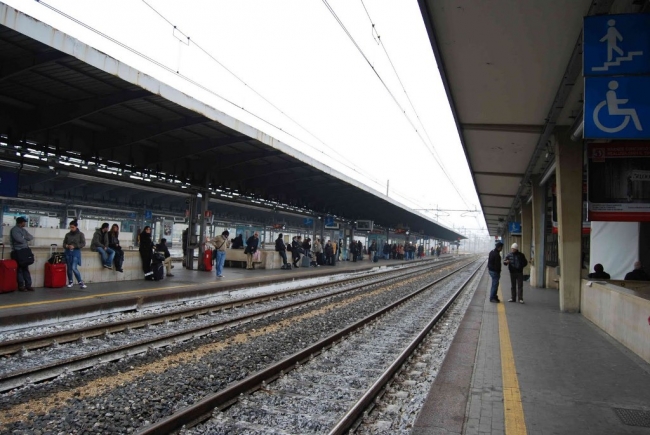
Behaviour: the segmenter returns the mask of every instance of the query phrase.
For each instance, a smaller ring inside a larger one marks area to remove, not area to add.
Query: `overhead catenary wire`
[[[132,53],[188,82],[202,90],[218,98],[252,116],[266,124],[284,133],[324,155],[328,155],[323,151],[294,135],[288,131],[256,114],[221,95],[204,85],[185,75],[179,72],[179,68],[174,69],[155,59],[112,37],[95,28],[88,24],[41,0],[34,0],[38,3],[43,6],[105,39]],[[353,167],[330,156],[336,162],[361,175],[379,186],[384,185],[370,176]],[[158,15],[175,28],[172,23],[161,14],[156,11]],[[187,39],[195,45],[197,45],[188,35]],[[411,199],[402,195],[398,195],[405,199],[415,202]],[[182,34],[183,32],[178,29]]]
[[[388,52],[386,47],[376,29],[376,25],[373,21],[367,8],[363,0],[360,0],[364,10],[373,29],[377,34],[377,39],[384,52],[391,67],[406,97],[408,102],[416,117],[429,142],[428,144],[421,138],[425,147],[429,150],[450,183],[466,206],[469,207],[469,204],[449,174],[431,139],[431,138],[414,105]],[[408,115],[404,112],[405,115],[408,119]],[[398,107],[403,110],[401,106]]]
[[[94,33],[99,36],[147,61],[172,74],[231,105],[239,109],[266,124],[284,133],[298,141],[324,154],[324,152],[299,138],[288,131],[256,114],[221,95],[204,85],[172,68],[157,60],[118,40],[65,12],[41,0],[35,0],[36,2],[57,14]],[[359,173],[373,182],[383,187],[383,183],[379,182],[370,176],[361,172],[345,163],[334,158],[334,160],[355,172]],[[193,40],[179,29],[174,26],[170,21],[157,11],[154,12],[158,15],[187,38],[188,41],[202,50]],[[418,201],[393,190],[394,194],[417,205]],[[321,140],[314,136],[317,140]],[[151,6],[147,4],[152,10]]]
[[[322,140],[305,127],[252,87],[244,80],[200,44],[195,39],[191,39],[188,35],[188,41],[237,80],[252,92],[305,132],[320,143],[343,159],[347,159],[342,154]],[[356,165],[351,166],[344,162],[334,158],[333,160],[362,175],[379,186],[383,186],[383,184],[374,178],[372,176]],[[171,21],[149,3],[145,0],[140,0],[148,7],[167,23],[175,29],[180,29]],[[323,154],[324,152],[305,141],[301,142]],[[416,201],[397,192],[393,192],[397,195],[411,202]]]

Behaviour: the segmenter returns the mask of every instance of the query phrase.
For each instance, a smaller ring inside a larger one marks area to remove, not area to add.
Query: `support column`
[[[532,219],[532,203],[522,204],[521,221],[521,227],[522,231],[520,252],[523,253],[528,261],[528,265],[524,269],[523,273],[530,275],[531,265]]]
[[[556,164],[558,228],[559,235],[558,242],[560,273],[559,281],[560,311],[574,313],[580,311],[581,271],[581,235],[582,213],[583,159],[583,148],[582,143],[572,142],[567,132],[562,132],[557,135],[555,148]]]
[[[200,226],[199,230],[198,257],[199,258],[198,265],[198,270],[204,271],[205,269],[203,259],[205,251],[206,229],[206,214],[208,210],[210,192],[207,190],[202,192],[201,205],[201,211],[199,219]]]
[[[532,237],[531,246],[533,254],[531,257],[531,272],[530,284],[534,287],[544,287],[544,267],[544,240],[546,204],[545,190],[544,186],[539,186],[539,179],[534,179],[532,189]]]

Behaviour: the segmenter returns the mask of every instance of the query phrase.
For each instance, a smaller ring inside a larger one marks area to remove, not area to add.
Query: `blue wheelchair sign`
[[[584,18],[583,46],[584,46],[583,56],[584,76],[634,74],[650,74],[650,14],[621,14],[617,15],[589,16]]]
[[[514,235],[521,234],[521,223],[519,222],[509,222],[508,225],[508,230],[511,235]]]
[[[609,139],[614,138],[643,139],[650,138],[650,76],[629,76],[625,77],[585,77],[584,119],[584,138],[589,139]]]

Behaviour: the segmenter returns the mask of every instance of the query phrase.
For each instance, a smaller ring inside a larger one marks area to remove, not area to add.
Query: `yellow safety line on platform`
[[[63,302],[77,301],[91,299],[108,296],[122,295],[136,293],[143,293],[163,290],[183,288],[195,286],[197,284],[189,284],[183,285],[147,289],[133,290],[120,292],[97,294],[63,299],[49,300],[0,306],[0,309],[16,308]],[[240,278],[231,280],[228,282],[244,280],[249,278]]]
[[[501,357],[503,389],[505,424],[505,435],[526,435],[527,433],[523,408],[514,358],[506,314],[505,303],[497,303],[499,326],[500,348]],[[502,295],[501,286],[499,286],[499,294]],[[506,300],[501,296],[502,301]]]
[[[120,295],[135,293],[149,292],[167,289],[174,289],[187,287],[192,286],[189,284],[187,285],[155,288],[151,289],[134,290],[121,292],[111,293],[95,294],[87,296],[83,296],[63,299],[47,300],[34,302],[0,306],[0,309],[14,308],[21,307],[31,306],[54,303],[74,301],[84,300],[107,296]]]

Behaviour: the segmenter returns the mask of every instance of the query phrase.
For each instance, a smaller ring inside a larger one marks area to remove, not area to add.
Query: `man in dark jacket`
[[[641,262],[639,261],[634,263],[634,270],[626,274],[624,280],[646,281],[650,281],[650,276],[643,270]]]
[[[291,269],[291,266],[288,264],[286,252],[286,246],[283,240],[283,235],[281,232],[275,242],[275,249],[279,254],[282,259],[283,263],[282,269]]]
[[[522,304],[524,303],[523,298],[523,270],[528,263],[523,253],[519,252],[517,243],[513,243],[511,247],[511,252],[506,257],[503,264],[507,265],[510,273],[511,281],[511,298],[508,302],[516,302],[517,300]]]
[[[29,271],[29,262],[23,262],[31,256],[31,263],[33,263],[34,257],[28,245],[29,241],[33,240],[33,237],[25,228],[27,221],[23,216],[16,218],[16,225],[10,230],[10,240],[12,248],[12,258],[17,261],[17,282],[19,291],[33,291],[31,275]]]
[[[488,270],[489,274],[492,279],[492,284],[490,294],[490,302],[499,303],[500,301],[498,298],[497,294],[500,277],[501,269],[501,252],[503,247],[503,243],[501,241],[497,241],[495,245],[495,249],[489,253],[488,266]],[[438,252],[439,247],[435,250]]]
[[[247,265],[246,269],[250,270],[254,269],[253,256],[257,251],[259,247],[259,234],[256,230],[253,235],[247,239],[246,244],[245,253],[247,256]]]
[[[299,267],[298,262],[300,261],[301,255],[301,250],[302,250],[300,241],[299,241],[297,236],[292,238],[291,248],[292,258],[293,268],[298,268]]]
[[[166,269],[166,277],[171,277],[175,276],[171,273],[171,269],[173,268],[171,255],[168,249],[166,242],[167,242],[166,238],[161,238],[160,243],[155,246],[156,252],[163,254],[165,259],[163,263]]]
[[[109,223],[103,223],[101,227],[96,229],[91,242],[91,250],[99,253],[102,259],[103,267],[109,269],[113,269],[113,261],[115,254],[114,250],[108,247],[109,243],[108,237]]]

